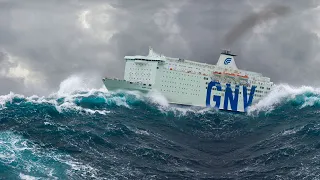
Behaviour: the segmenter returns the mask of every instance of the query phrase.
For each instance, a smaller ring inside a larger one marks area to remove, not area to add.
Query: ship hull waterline
[[[153,90],[157,90],[157,88],[148,87],[148,85],[140,83],[134,83],[123,80],[118,80],[106,78],[105,79],[104,77],[103,82],[105,86],[108,91],[114,91],[112,92],[123,90],[132,91],[136,91],[141,92],[146,94],[151,91]],[[209,105],[204,104],[202,105],[197,105],[190,103],[181,103],[173,101],[165,96],[168,101],[168,103],[175,106],[184,107],[194,107],[198,109],[204,109],[208,108],[217,110],[218,111],[225,111],[235,113],[245,113],[247,110],[244,109],[243,111],[228,109],[230,108],[223,108],[223,106],[217,107]],[[251,104],[247,106],[250,106],[256,103],[251,103]],[[224,99],[221,100],[224,101]]]

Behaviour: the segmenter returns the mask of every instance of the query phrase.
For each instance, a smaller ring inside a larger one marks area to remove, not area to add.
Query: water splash
[[[302,108],[314,105],[320,101],[320,88],[317,88],[309,86],[294,87],[287,84],[282,84],[275,86],[271,92],[265,97],[263,98],[257,103],[249,107],[248,113],[251,114],[251,113],[264,111],[265,112],[270,112],[283,103],[287,103],[287,102],[291,101],[297,104]]]
[[[123,91],[109,92],[106,88],[102,87],[97,89],[93,88],[90,82],[78,76],[71,76],[62,82],[58,91],[47,96],[40,97],[36,95],[27,97],[23,95],[10,92],[9,94],[0,96],[0,105],[1,109],[6,108],[8,103],[11,104],[19,104],[25,102],[40,104],[48,104],[54,106],[56,110],[60,113],[71,110],[83,113],[93,114],[97,113],[103,115],[108,114],[112,112],[112,107],[124,107],[130,109],[141,104],[145,104],[150,108],[159,111],[164,114],[172,114],[175,116],[187,116],[189,113],[196,114],[217,113],[215,109],[211,108],[201,108],[190,106],[181,106],[169,104],[168,100],[159,92],[155,90],[146,94],[136,91]],[[281,84],[275,86],[269,94],[258,102],[249,107],[248,112],[249,115],[261,112],[270,112],[283,103],[287,103],[290,101],[294,104],[298,105],[300,109],[320,104],[320,88],[318,88],[307,86],[295,87],[285,84]],[[96,108],[96,106],[101,106],[101,108]],[[86,103],[86,107],[82,105]]]

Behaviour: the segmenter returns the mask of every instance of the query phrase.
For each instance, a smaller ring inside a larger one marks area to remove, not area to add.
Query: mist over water
[[[105,88],[97,89],[83,88],[81,78],[73,76],[61,83],[60,90],[48,96],[26,96],[13,93],[0,96],[0,177],[4,179],[315,179],[319,177],[319,126],[320,89],[313,87],[294,87],[283,84],[277,85],[271,93],[258,103],[250,108],[249,113],[239,114],[231,113],[207,108],[203,109],[170,105],[164,97],[158,92],[153,92],[146,94],[130,91],[108,92]]]

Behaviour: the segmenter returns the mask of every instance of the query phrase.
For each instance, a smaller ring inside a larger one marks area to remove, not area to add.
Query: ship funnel
[[[232,54],[230,50],[222,50],[222,53],[221,51],[219,59],[216,65],[223,68],[232,69],[238,69],[236,65],[234,57],[237,55],[233,54]]]

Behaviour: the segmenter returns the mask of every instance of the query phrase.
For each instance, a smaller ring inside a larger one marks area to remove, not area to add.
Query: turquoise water
[[[319,113],[320,105],[320,94],[317,89],[306,87],[295,88],[281,85],[273,92],[251,109],[248,113],[238,114],[216,111],[212,109],[197,109],[190,107],[181,107],[169,105],[163,97],[157,94],[142,95],[136,92],[108,92],[101,90],[81,91],[64,94],[53,94],[47,97],[32,96],[28,97],[12,93],[7,95],[0,96],[0,179],[316,179],[320,177],[320,140],[320,117]]]

